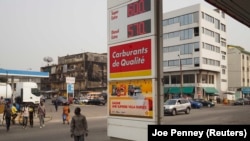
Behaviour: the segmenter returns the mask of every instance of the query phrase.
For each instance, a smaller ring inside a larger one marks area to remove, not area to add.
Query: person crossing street
[[[17,116],[17,111],[16,104],[14,103],[11,108],[12,119],[10,120],[12,120],[12,124],[15,125],[15,120]]]

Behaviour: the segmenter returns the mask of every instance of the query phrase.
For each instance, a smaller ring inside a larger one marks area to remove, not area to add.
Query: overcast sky
[[[54,60],[52,63],[57,64],[57,59],[59,56],[63,56],[85,52],[107,53],[107,0],[0,0],[0,68],[7,69],[29,70],[40,71],[40,67],[45,66],[47,63],[43,61],[43,57],[50,57]],[[250,45],[249,41],[250,37],[250,33],[249,28],[228,16],[227,17],[227,30],[228,36],[227,40],[228,44],[239,45],[250,51]],[[163,13],[184,7],[200,3],[208,7],[214,8],[212,6],[202,0],[163,0]]]

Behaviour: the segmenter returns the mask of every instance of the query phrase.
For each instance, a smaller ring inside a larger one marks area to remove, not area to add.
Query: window
[[[204,29],[205,36],[206,35],[213,37],[214,37],[214,32],[208,29]]]
[[[169,76],[164,76],[163,84],[164,83],[165,84],[169,84]]]
[[[168,66],[179,66],[179,60],[169,60],[168,62]]]
[[[207,75],[203,74],[202,75],[202,83],[207,83]]]
[[[199,12],[193,12],[195,13],[191,13],[184,15],[180,16],[167,19],[163,20],[163,26],[165,26],[173,24],[180,23],[181,26],[184,25],[192,24],[194,22],[198,23],[198,18],[199,20],[198,13]]]
[[[221,31],[227,32],[226,31],[226,26],[225,25],[221,23]]]
[[[194,30],[194,36],[199,36],[199,27],[195,27]]]
[[[195,52],[199,51],[199,43],[194,43],[194,51],[197,51]]]
[[[199,57],[195,57],[194,60],[194,64],[197,68],[198,67],[200,63],[199,62]]]
[[[226,57],[223,55],[222,56],[222,60],[225,60]]]
[[[180,31],[180,40],[182,40],[191,39],[193,36],[193,31],[194,33],[193,29],[188,29]]]
[[[193,52],[193,44],[185,44],[181,46],[180,49],[180,54],[192,54]]]
[[[221,82],[227,82],[227,80],[225,79],[221,79]]]
[[[195,75],[193,74],[189,74],[187,75],[183,75],[183,82],[186,83],[195,83]]]
[[[192,58],[187,58],[185,59],[181,59],[182,66],[183,65],[191,65],[192,63]]]
[[[222,74],[226,74],[226,70],[224,69],[222,69]]]
[[[210,84],[214,84],[214,75],[208,75],[209,81],[208,83]]]
[[[206,43],[203,42],[202,45],[204,46],[202,47],[208,50],[215,51],[213,52],[218,52],[219,53],[220,52],[220,48],[216,46]]]
[[[220,21],[217,19],[215,19],[215,27],[216,29],[220,29]]]
[[[205,14],[205,20],[207,20],[209,22],[214,23],[214,18],[211,16],[207,14]]]
[[[198,23],[199,21],[199,14],[200,13],[197,12],[193,13],[193,21],[194,23]]]
[[[163,61],[163,67],[168,67],[168,61]]]
[[[180,84],[180,75],[172,75],[171,78],[171,84]]]
[[[216,33],[214,33],[215,41],[218,43],[220,43],[220,34]]]

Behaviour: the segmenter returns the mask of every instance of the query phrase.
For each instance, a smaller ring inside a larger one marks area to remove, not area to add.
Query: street
[[[237,106],[227,105],[218,104],[214,107],[210,108],[192,109],[190,113],[191,114],[186,115],[185,113],[180,113],[179,115],[173,116],[166,116],[162,119],[163,124],[173,124],[177,125],[184,124],[198,125],[200,124],[204,125],[209,124],[223,124],[227,125],[230,124],[234,125],[237,124],[246,125],[250,125],[250,105],[240,106],[242,105]]]
[[[17,141],[21,140],[30,141],[66,141],[73,140],[73,138],[70,138],[70,126],[66,124],[62,124],[61,118],[62,110],[62,106],[59,106],[58,112],[56,112],[54,107],[49,100],[46,103],[47,113],[46,122],[46,126],[40,130],[38,120],[39,119],[35,118],[35,124],[33,128],[28,127],[27,129],[23,129],[22,126],[18,125],[11,126],[10,131],[6,133],[6,128],[1,125],[0,128],[0,141]],[[217,105],[212,108],[192,109],[190,114],[186,115],[186,114],[181,113],[175,116],[165,116],[162,120],[162,124],[180,125],[185,124],[189,124],[193,125],[198,124],[245,124],[250,125],[250,105],[240,106],[233,106]],[[107,106],[85,105],[80,105],[82,113],[86,115],[88,121],[89,127],[89,135],[86,140],[89,141],[121,141],[123,140],[110,138],[107,135]],[[79,105],[71,105],[71,116],[73,116],[74,108]]]

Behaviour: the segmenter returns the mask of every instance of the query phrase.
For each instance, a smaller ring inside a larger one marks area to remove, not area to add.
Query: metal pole
[[[183,85],[182,80],[183,75],[182,68],[182,64],[181,60],[180,55],[178,55],[180,60],[180,97],[182,97],[182,89]]]
[[[163,115],[163,97],[162,93],[163,89],[163,85],[162,81],[163,75],[163,64],[162,66],[163,58],[163,49],[162,32],[162,0],[158,0],[160,1],[155,2],[156,6],[156,28],[156,33],[157,39],[156,44],[157,52],[156,50],[157,58],[157,95],[156,102],[157,100],[156,106],[157,104],[157,124],[159,125],[161,124],[161,120]]]
[[[8,85],[8,71],[6,69],[6,99],[7,97],[8,87],[7,89]]]

